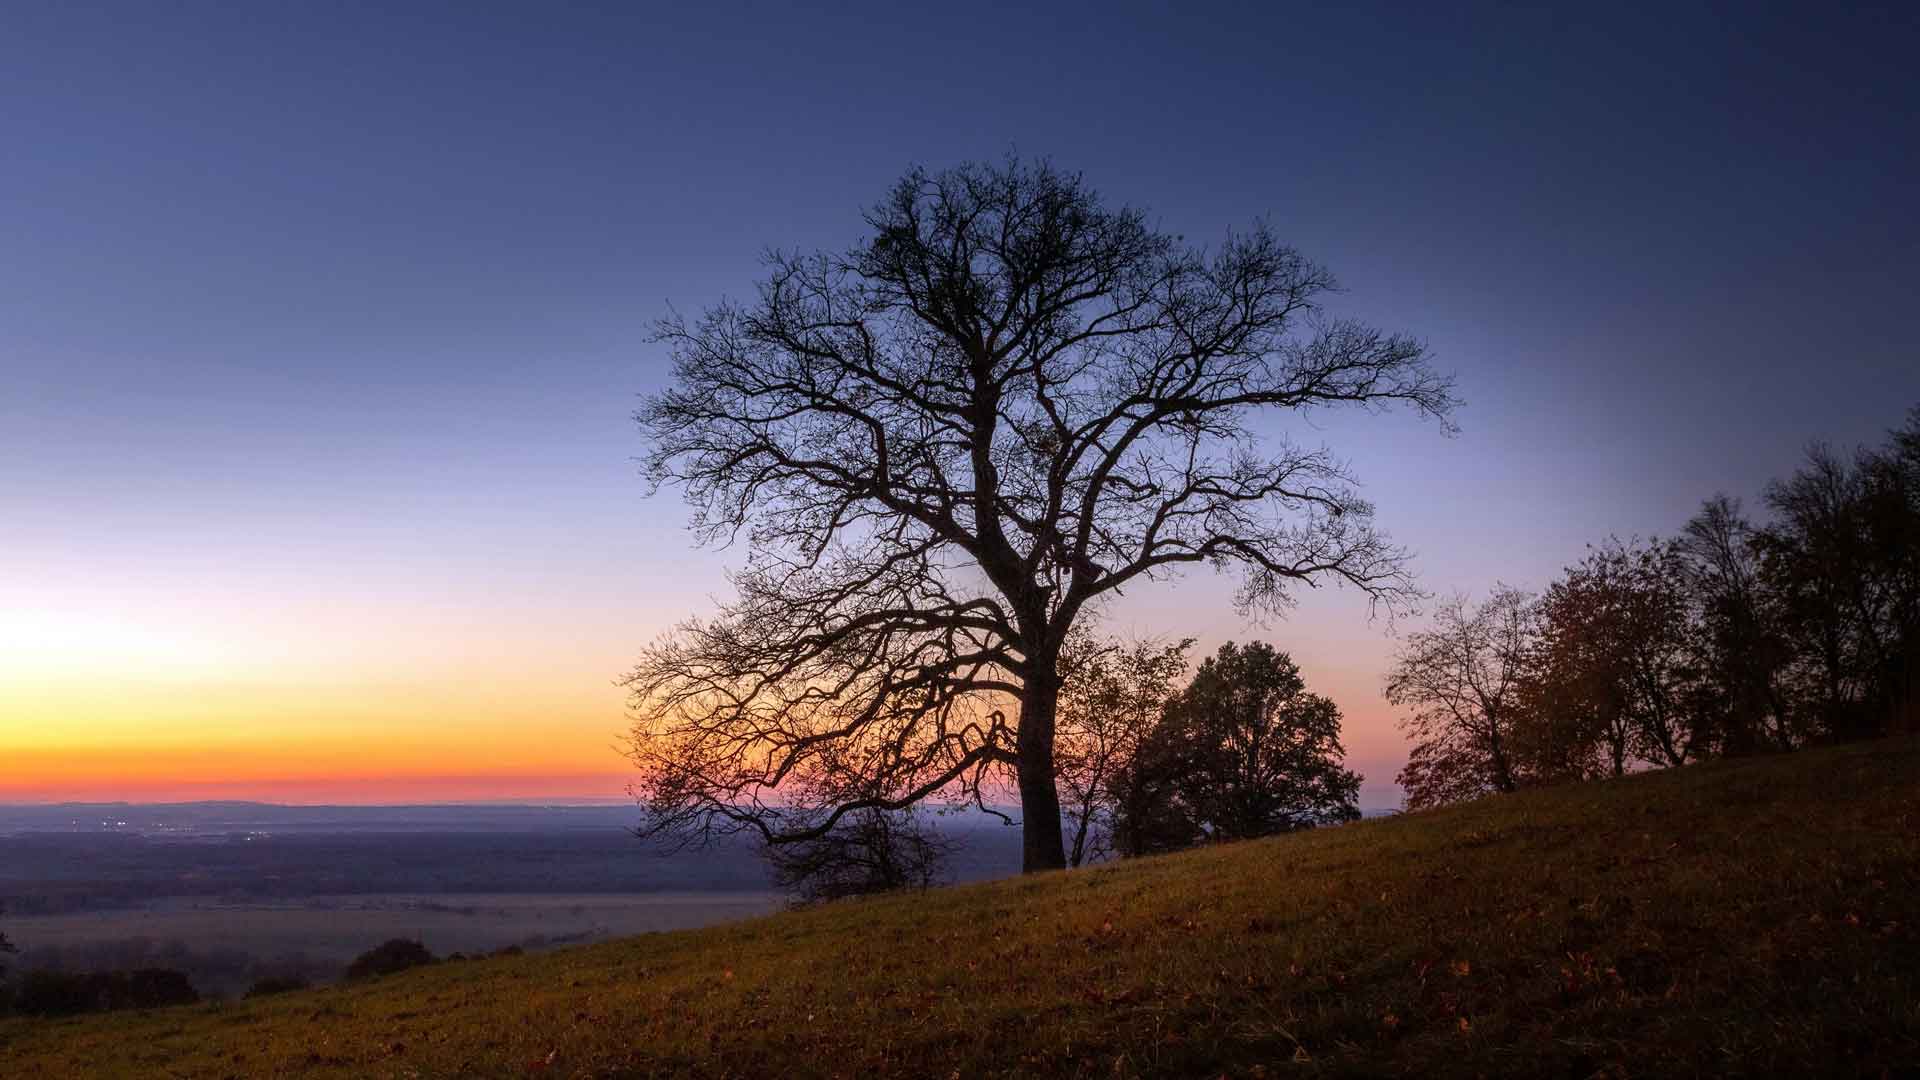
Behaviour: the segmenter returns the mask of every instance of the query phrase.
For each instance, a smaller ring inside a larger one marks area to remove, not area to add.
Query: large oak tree
[[[745,540],[736,599],[711,619],[689,622],[645,651],[629,678],[645,832],[689,839],[747,830],[774,844],[825,836],[848,813],[902,808],[933,796],[980,801],[1004,779],[1020,796],[1026,870],[1065,864],[1054,748],[1062,649],[1073,629],[1121,589],[1202,565],[1245,571],[1239,600],[1247,609],[1280,609],[1292,585],[1338,579],[1390,604],[1410,592],[1405,553],[1378,534],[1341,461],[1326,449],[1261,435],[1280,416],[1403,405],[1445,422],[1455,400],[1419,342],[1321,312],[1334,278],[1258,225],[1205,251],[1154,228],[1139,210],[1108,206],[1079,178],[1038,162],[908,173],[866,217],[869,234],[845,253],[772,254],[755,298],[661,325],[674,359],[674,383],[641,409],[651,480],[683,491],[700,541]]]

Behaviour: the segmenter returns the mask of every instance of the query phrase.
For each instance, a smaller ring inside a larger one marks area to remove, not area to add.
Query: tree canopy
[[[749,829],[773,844],[824,836],[849,812],[901,809],[932,796],[973,800],[1002,778],[1020,793],[1028,870],[1065,864],[1054,747],[1063,650],[1076,625],[1122,589],[1202,565],[1242,571],[1241,605],[1278,611],[1295,584],[1342,581],[1391,606],[1411,594],[1406,553],[1373,528],[1372,512],[1331,450],[1271,436],[1255,417],[1401,405],[1445,423],[1456,401],[1419,342],[1323,312],[1335,279],[1257,223],[1207,251],[1153,228],[1143,211],[1109,206],[1077,175],[1019,160],[908,174],[866,215],[867,235],[846,252],[771,253],[756,298],[661,323],[659,338],[673,350],[673,384],[642,407],[649,477],[683,492],[701,541],[744,540],[748,557],[732,578],[738,597],[710,619],[690,621],[646,651],[628,678],[634,721],[631,749],[649,833],[689,838]]]
[[[1409,636],[1386,685],[1388,700],[1411,710],[1403,723],[1417,739],[1401,781],[1413,808],[1531,785],[1622,774],[1632,769],[1679,766],[1711,755],[1734,756],[1920,730],[1920,408],[1881,445],[1845,454],[1815,443],[1798,471],[1766,488],[1766,519],[1749,520],[1736,499],[1709,497],[1674,539],[1606,540],[1566,570],[1537,597],[1502,587],[1476,609],[1461,599],[1440,608],[1431,626]]]
[[[1297,666],[1288,655],[1261,641],[1242,646],[1229,642],[1203,663],[1191,682],[1168,701],[1159,721],[1143,738],[1117,786],[1116,839],[1120,852],[1131,855],[1178,849],[1206,841],[1247,839],[1358,818],[1359,776],[1343,767],[1339,710],[1329,698],[1309,692]]]

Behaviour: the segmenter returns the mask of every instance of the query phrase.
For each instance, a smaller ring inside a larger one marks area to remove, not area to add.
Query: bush
[[[406,939],[391,939],[357,958],[347,967],[346,978],[351,979],[392,974],[412,968],[433,964],[437,958],[420,942]]]
[[[30,1015],[55,1016],[124,1009],[141,1009],[196,1003],[201,997],[183,972],[170,969],[147,968],[129,972],[70,973],[41,970],[31,971],[21,978],[12,1003],[14,1010]]]
[[[151,968],[133,971],[129,976],[125,1004],[113,1007],[150,1008],[197,1003],[201,997],[185,973],[177,970]]]
[[[101,1007],[93,975],[36,970],[27,972],[18,981],[12,1004],[15,1011],[25,1014],[43,1016],[61,1016],[93,1011]]]
[[[775,884],[793,894],[799,903],[806,904],[857,897],[911,887],[925,889],[933,883],[956,846],[927,825],[922,816],[910,809],[903,811],[862,810],[846,816],[825,834],[810,840],[768,845],[763,849]]]
[[[313,985],[306,979],[295,975],[258,978],[245,994],[246,998],[255,998],[308,989]]]

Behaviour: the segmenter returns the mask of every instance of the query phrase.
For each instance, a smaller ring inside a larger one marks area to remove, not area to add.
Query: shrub
[[[201,997],[185,973],[170,969],[149,968],[134,971],[129,975],[123,1005],[117,1004],[109,1007],[152,1008],[197,1003]]]
[[[21,978],[12,1004],[16,1011],[30,1015],[55,1016],[124,1009],[144,1009],[199,1002],[200,996],[184,973],[170,969],[149,968],[128,972],[69,973],[43,970],[31,971]]]
[[[257,979],[245,995],[248,999],[308,989],[313,985],[307,979],[297,976],[271,976]]]
[[[94,976],[86,974],[36,970],[27,972],[19,979],[12,1004],[15,1010],[23,1014],[43,1016],[61,1016],[93,1011],[104,1006],[99,1001],[99,989]]]
[[[436,958],[421,942],[407,939],[391,939],[357,958],[347,967],[346,976],[350,979],[392,974],[412,968],[433,964]]]

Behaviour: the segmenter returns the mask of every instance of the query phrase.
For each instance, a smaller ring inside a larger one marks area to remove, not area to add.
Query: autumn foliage
[[[1477,605],[1462,596],[1440,605],[1428,625],[1407,635],[1385,687],[1415,745],[1399,779],[1413,809],[1540,785],[1623,775],[1627,772],[1920,730],[1920,408],[1882,446],[1846,456],[1815,445],[1799,472],[1767,489],[1765,521],[1747,519],[1736,500],[1715,495],[1673,539],[1608,539],[1536,594],[1502,585]]]

